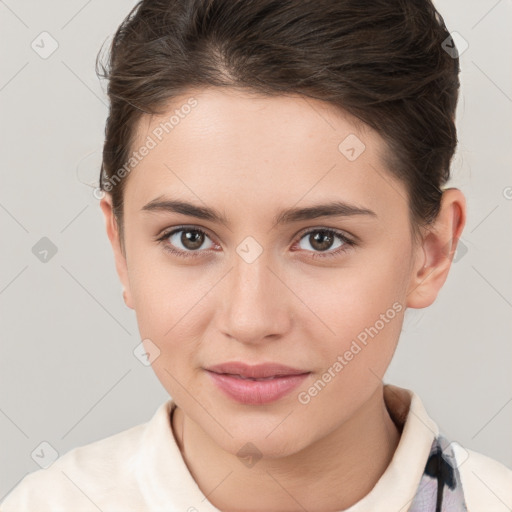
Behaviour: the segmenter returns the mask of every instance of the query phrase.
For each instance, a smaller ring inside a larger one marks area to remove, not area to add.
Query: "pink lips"
[[[293,368],[275,363],[267,363],[255,365],[250,365],[240,362],[228,362],[206,368],[208,373],[220,389],[227,395],[240,403],[256,405],[272,402],[286,395],[299,385],[311,372]]]

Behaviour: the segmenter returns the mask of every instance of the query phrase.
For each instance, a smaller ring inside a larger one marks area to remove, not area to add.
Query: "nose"
[[[233,266],[225,278],[222,288],[222,302],[219,308],[217,319],[220,330],[226,336],[246,344],[256,344],[281,338],[291,329],[293,316],[292,311],[300,302],[286,285],[277,265],[263,252],[258,258],[251,262],[246,261],[241,257],[235,257]]]

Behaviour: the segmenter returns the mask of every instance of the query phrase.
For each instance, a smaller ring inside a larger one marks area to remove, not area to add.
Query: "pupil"
[[[196,231],[184,231],[182,235],[182,242],[184,246],[190,249],[196,249],[200,247],[203,243],[203,239],[202,234]],[[190,235],[190,233],[196,233],[195,234]]]
[[[326,232],[317,232],[317,234],[313,235],[313,237],[314,243],[310,244],[318,250],[323,251],[329,249],[329,248],[332,243],[332,236],[330,235]],[[327,243],[323,243],[317,244],[318,240],[321,240],[322,238],[325,242],[327,239]]]

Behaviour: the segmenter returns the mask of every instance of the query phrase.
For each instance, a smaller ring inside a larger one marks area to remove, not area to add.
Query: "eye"
[[[308,245],[315,251],[320,251],[320,253],[316,252],[311,256],[314,258],[325,258],[338,256],[357,244],[341,232],[330,228],[316,228],[303,233],[299,242],[304,239],[306,240]],[[335,250],[325,252],[332,248],[333,242],[337,238],[342,242],[335,246]]]
[[[164,250],[174,255],[185,258],[201,256],[208,249],[212,248],[214,244],[204,248],[205,239],[211,239],[204,230],[195,227],[187,226],[178,226],[170,230],[165,231],[161,236],[157,237],[157,242],[162,243]],[[300,242],[304,239],[312,250],[305,248],[308,252],[313,252],[312,258],[325,258],[338,256],[357,244],[339,231],[331,228],[316,228],[302,233],[298,244],[302,250],[304,248]],[[335,250],[331,250],[334,242],[336,238],[342,242],[335,246]]]
[[[199,250],[203,245],[206,238],[209,238],[206,232],[198,228],[184,226],[180,226],[169,231],[167,231],[157,238],[157,241],[163,244],[164,250],[178,256],[185,257],[193,257],[201,255],[201,251]]]

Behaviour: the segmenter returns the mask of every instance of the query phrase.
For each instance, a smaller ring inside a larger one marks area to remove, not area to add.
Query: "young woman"
[[[56,511],[221,511],[225,512],[504,511],[512,507],[512,471],[500,463],[448,440],[429,416],[416,393],[382,381],[397,346],[406,309],[431,306],[445,281],[466,219],[465,198],[459,189],[446,187],[457,142],[454,119],[459,87],[459,60],[445,23],[429,0],[364,2],[352,0],[143,0],[131,11],[115,34],[106,73],[111,110],[107,121],[100,188],[101,204],[126,304],[135,311],[146,357],[170,397],[149,422],[68,452],[47,468],[28,475],[0,505],[1,512]]]

